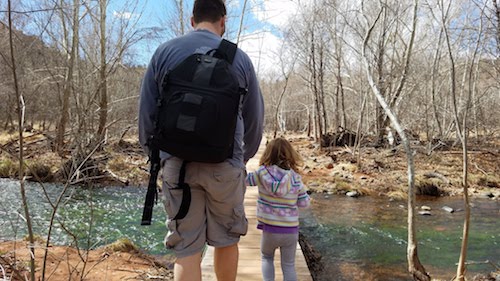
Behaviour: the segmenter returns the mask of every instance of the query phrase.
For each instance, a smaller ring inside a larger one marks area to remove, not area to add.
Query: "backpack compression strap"
[[[154,204],[158,197],[157,184],[156,182],[160,168],[160,158],[158,149],[152,149],[150,152],[150,175],[146,197],[144,205],[143,213],[141,223],[141,225],[149,225],[151,224],[153,208]]]

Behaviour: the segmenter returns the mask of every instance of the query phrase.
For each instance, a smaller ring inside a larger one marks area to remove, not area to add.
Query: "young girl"
[[[302,161],[300,156],[286,139],[276,138],[267,144],[266,148],[260,160],[260,165],[257,171],[249,173],[246,179],[248,186],[258,186],[259,194],[257,205],[257,215],[258,223],[257,227],[263,231],[261,242],[262,266],[263,280],[266,281],[275,279],[274,260],[275,249],[279,248],[281,252],[281,264],[284,280],[288,281],[297,280],[295,269],[295,254],[298,240],[299,220],[299,207],[309,207],[310,199],[298,173],[298,166]]]

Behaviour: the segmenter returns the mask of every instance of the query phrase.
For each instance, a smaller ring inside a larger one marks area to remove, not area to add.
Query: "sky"
[[[247,0],[244,16],[243,29],[238,46],[249,55],[253,62],[257,73],[260,77],[264,77],[271,72],[281,72],[277,54],[281,46],[281,31],[284,26],[289,23],[289,17],[295,14],[300,7],[299,2],[308,3],[312,0]],[[176,0],[108,0],[108,20],[113,21],[124,21],[137,22],[136,29],[153,28],[165,28],[165,23],[168,13],[172,11]],[[228,13],[228,35],[224,37],[235,42],[245,0],[225,0]],[[161,41],[143,40],[134,45],[129,61],[137,65],[147,65],[153,53]],[[17,4],[14,8],[20,10],[31,10],[39,0],[13,0]],[[188,5],[186,12],[190,17],[193,0],[184,0]],[[6,10],[6,1],[0,1],[0,10]],[[26,18],[23,14],[19,14],[22,19]]]
[[[281,34],[280,30],[288,21],[289,17],[295,13],[298,9],[297,0],[247,0],[246,12],[244,15],[244,30],[241,35],[239,47],[249,55],[253,62],[257,73],[261,76],[272,71],[279,71],[276,67],[278,64],[275,53],[281,46]],[[139,2],[135,13],[143,12],[138,24],[140,28],[153,27],[162,27],[162,20],[173,5],[173,0],[138,0]],[[244,0],[226,0],[228,13],[229,17],[228,24],[234,38],[227,38],[233,41],[236,41],[236,33],[240,20],[244,3]],[[137,48],[136,55],[139,64],[147,64],[152,54],[160,42],[149,42],[144,42]],[[128,18],[133,19],[135,12],[131,10],[119,0],[111,0],[109,8],[109,12],[115,17]],[[192,8],[189,6],[189,15]]]

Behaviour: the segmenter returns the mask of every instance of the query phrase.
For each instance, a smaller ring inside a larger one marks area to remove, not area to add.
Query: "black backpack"
[[[184,183],[185,168],[187,163],[194,162],[219,163],[232,156],[234,137],[238,113],[242,96],[246,93],[245,89],[240,88],[238,81],[230,69],[237,49],[237,45],[223,39],[217,49],[204,54],[192,54],[165,75],[162,82],[162,91],[158,103],[158,113],[156,118],[154,135],[150,137],[148,144],[151,150],[151,173],[141,225],[149,225],[151,222],[153,202],[157,195],[156,180],[160,166],[159,151],[164,151],[184,160],[179,176],[178,188],[183,188],[183,199],[179,212],[174,219],[181,219],[186,215],[189,208],[190,198],[189,186]]]

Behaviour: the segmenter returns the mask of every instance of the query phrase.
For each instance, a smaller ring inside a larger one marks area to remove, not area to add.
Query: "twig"
[[[478,170],[484,174],[486,176],[488,176],[488,173],[486,172],[477,165],[477,163],[473,163],[477,170]]]
[[[23,277],[17,268],[15,268],[14,264],[13,264],[2,256],[0,256],[0,260],[1,258],[5,264],[10,266],[12,270],[12,271],[16,276],[18,278],[21,280],[25,279]],[[3,266],[2,269],[3,271]],[[8,280],[7,278],[6,280]]]
[[[484,260],[486,261],[469,261],[465,262],[466,265],[470,265],[483,264],[488,264],[492,265],[493,269],[494,267],[496,271],[500,270],[500,267],[495,264],[489,260]],[[458,263],[455,263],[455,265],[458,265]]]
[[[106,175],[99,175],[97,176],[85,177],[71,181],[70,180],[70,185],[75,185],[79,183],[88,181],[92,180],[96,180],[103,179],[109,177]]]
[[[133,270],[121,268],[115,269],[118,271],[129,272],[134,273],[145,274],[146,272],[142,270]]]
[[[150,275],[152,274],[147,273],[146,276],[147,279],[152,279],[165,280],[165,276],[157,275],[159,276]]]
[[[110,170],[111,169],[107,168],[106,167],[105,172],[109,173],[113,179],[118,180],[121,184],[126,185],[128,184],[128,180],[125,180],[121,178]]]
[[[2,272],[3,278],[3,280],[8,280],[6,274],[6,273],[2,265],[0,263],[0,268]]]

